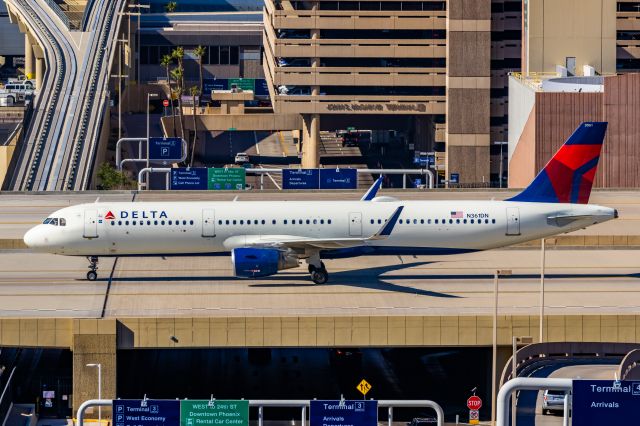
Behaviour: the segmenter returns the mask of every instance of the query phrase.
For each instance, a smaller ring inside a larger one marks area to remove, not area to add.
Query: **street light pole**
[[[98,399],[100,400],[102,399],[101,392],[101,365],[100,363],[94,364],[96,363],[92,363],[90,364],[86,364],[87,367],[93,368],[97,368],[98,372]],[[99,413],[98,414],[99,420],[98,424],[101,425],[101,406],[99,406],[98,409]]]
[[[545,265],[546,261],[545,244],[545,240],[543,237],[541,240],[541,267],[540,290],[540,302],[539,335],[539,343],[544,343],[544,313],[545,299],[544,295],[545,287]]]
[[[498,305],[498,281],[500,275],[507,276],[512,274],[512,270],[496,270],[494,276],[494,298],[493,321],[493,333],[492,368],[492,393],[491,398],[492,402],[491,407],[491,424],[495,426],[496,416],[496,407],[497,385],[496,381],[497,365],[497,327]]]

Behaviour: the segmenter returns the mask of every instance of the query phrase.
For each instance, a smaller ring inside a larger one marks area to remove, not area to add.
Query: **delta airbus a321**
[[[380,179],[360,201],[344,201],[172,202],[128,202],[81,204],[56,211],[41,224],[29,230],[24,237],[26,245],[35,251],[71,256],[86,256],[90,261],[87,280],[96,280],[98,258],[105,256],[183,256],[230,255],[236,277],[253,278],[273,275],[282,270],[298,267],[301,261],[306,261],[311,278],[317,284],[327,283],[329,276],[323,260],[366,255],[428,255],[461,253],[498,248],[580,229],[616,218],[617,210],[588,203],[606,130],[607,123],[592,122],[581,124],[529,186],[516,196],[505,201],[403,201],[388,197],[375,197]]]

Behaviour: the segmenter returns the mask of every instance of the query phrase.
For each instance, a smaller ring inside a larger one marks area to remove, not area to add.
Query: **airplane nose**
[[[32,249],[41,247],[43,244],[43,242],[40,231],[37,226],[27,231],[23,238],[23,240],[27,247],[32,248]]]

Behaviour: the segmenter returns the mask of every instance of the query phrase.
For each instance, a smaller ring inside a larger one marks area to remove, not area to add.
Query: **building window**
[[[210,46],[209,64],[213,65],[217,65],[220,64],[219,55],[219,46]]]
[[[230,54],[229,50],[230,50],[229,46],[220,46],[219,51],[220,49],[220,65],[227,65],[231,62],[229,62],[230,58]]]
[[[235,65],[239,64],[239,47],[237,46],[231,46],[230,49],[230,64]]]

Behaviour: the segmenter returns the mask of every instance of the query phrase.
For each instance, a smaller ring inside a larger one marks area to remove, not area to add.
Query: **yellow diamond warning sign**
[[[363,379],[357,386],[357,390],[363,394],[363,396],[367,396],[365,395],[370,391],[372,387],[367,381]]]

